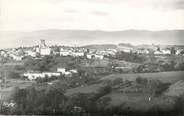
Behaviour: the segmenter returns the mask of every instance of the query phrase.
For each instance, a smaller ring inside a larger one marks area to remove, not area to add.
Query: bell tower
[[[46,47],[45,40],[41,40],[40,48],[41,46],[41,48]]]

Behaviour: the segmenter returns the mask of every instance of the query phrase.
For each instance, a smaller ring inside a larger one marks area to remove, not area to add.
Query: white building
[[[36,52],[32,51],[33,50],[30,50],[26,51],[26,52],[28,56],[36,57]]]
[[[88,54],[85,56],[89,59],[102,59],[100,60],[104,59],[104,55],[94,54]]]
[[[164,54],[160,51],[155,51],[154,54],[159,55]]]
[[[23,57],[24,56],[18,56],[14,54],[9,54],[9,55],[13,60],[17,61],[21,61]]]
[[[63,74],[67,71],[66,70],[65,68],[57,68],[57,72],[59,72]]]
[[[74,69],[70,70],[71,73],[78,73],[78,71]]]
[[[162,53],[166,55],[167,54],[171,54],[171,51],[169,49],[166,49],[162,50]]]
[[[78,73],[79,72],[75,69],[72,69],[68,71],[67,72],[65,68],[57,68],[57,72],[58,72],[66,76]]]
[[[145,49],[140,49],[136,50],[138,54],[149,54],[149,50]]]
[[[43,47],[45,48],[40,48],[40,55],[45,56],[46,55],[50,55],[51,53],[51,48],[47,47]]]
[[[34,80],[38,78],[45,78],[46,76],[50,78],[53,76],[59,77],[60,75],[60,73],[56,72],[50,72],[36,73],[31,73],[27,72],[29,73],[24,73],[23,76],[28,78],[30,80]]]
[[[70,54],[70,52],[68,51],[60,51],[60,56],[69,56]]]
[[[37,49],[36,47],[36,52],[40,54],[41,56],[50,55],[51,53],[51,48],[45,44],[45,40],[41,40],[41,43]]]
[[[92,59],[93,54],[92,56],[92,54],[88,54],[85,56],[89,59]]]
[[[74,52],[73,51],[72,56],[77,57],[84,56],[84,53],[82,52]]]
[[[95,54],[94,57],[96,59],[101,59],[101,60],[105,57],[103,55],[99,55]]]

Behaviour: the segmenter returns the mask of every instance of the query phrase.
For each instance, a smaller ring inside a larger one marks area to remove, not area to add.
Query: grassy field
[[[109,93],[102,97],[107,97],[111,99],[107,108],[110,107],[119,107],[123,109],[127,109],[131,111],[147,111],[151,110],[156,107],[157,109],[158,107],[164,111],[166,110],[167,111],[173,108],[175,101],[176,96],[181,95],[184,91],[183,86],[184,88],[184,71],[174,71],[172,72],[167,72],[153,73],[133,74],[115,74],[107,76],[101,78],[101,83],[91,85],[83,87],[79,87],[71,89],[69,89],[66,93],[66,95],[71,95],[77,93],[95,93],[99,91],[104,85],[104,81],[108,80],[112,81],[117,78],[121,78],[125,80],[135,81],[135,79],[139,76],[145,78],[149,80],[159,80],[163,82],[167,82],[171,83],[171,84],[170,88],[161,96],[157,96],[159,97],[154,96],[149,93],[129,92],[130,93],[123,92],[119,92],[120,89],[117,89],[113,90]],[[125,90],[125,87],[121,89]],[[131,85],[130,87],[127,88],[131,88]]]
[[[9,99],[14,91],[14,88],[17,87],[22,88],[26,88],[30,86],[34,83],[36,82],[34,82],[28,81],[16,79],[8,79],[7,78],[6,83],[0,83],[1,87],[0,88],[0,101],[7,100]]]
[[[101,78],[101,80],[113,80],[117,78],[122,78],[128,80],[134,81],[136,78],[140,76],[140,77],[145,78],[149,80],[159,80],[163,82],[167,82],[172,83],[176,82],[180,80],[184,80],[184,71],[173,71],[171,72],[167,72],[151,73],[145,73],[129,74],[114,74],[104,77]]]
[[[172,108],[173,104],[174,104],[174,100],[162,97],[150,97],[150,95],[149,94],[135,93],[130,93],[122,94],[124,93],[111,92],[111,93],[103,97],[110,97],[111,99],[110,103],[108,107],[121,106],[122,110],[124,107],[124,109],[128,109],[133,111],[147,111],[151,109],[151,108],[155,106],[159,106],[163,108],[161,109],[167,109],[167,110],[171,108]],[[151,98],[149,102],[149,97]]]
[[[68,96],[76,93],[95,93],[101,88],[106,85],[102,84],[104,83],[98,83],[100,84],[95,84],[87,86],[79,87],[70,89],[66,92],[66,96],[67,94]]]
[[[139,77],[139,76],[143,78],[147,78],[149,80],[162,80],[160,81],[165,82],[174,83],[181,80],[184,80],[184,71],[174,71],[172,72],[167,72],[151,73],[134,74],[114,74],[107,76],[101,78],[101,81],[112,80],[112,81],[118,78],[121,78],[126,80],[135,81],[136,78]],[[104,85],[103,81],[102,83],[95,84],[87,86],[82,87],[78,87],[74,88],[68,90],[66,94],[69,95],[76,93],[80,93],[78,92],[84,93],[88,93],[97,92],[100,88],[104,86]]]

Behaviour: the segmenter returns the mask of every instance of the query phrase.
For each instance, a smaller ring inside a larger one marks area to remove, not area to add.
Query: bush
[[[144,62],[146,58],[143,56],[141,56],[137,54],[122,52],[118,52],[115,57],[116,59],[123,60],[131,62],[142,63]]]
[[[15,72],[9,72],[8,75],[9,78],[13,79],[17,79],[21,77],[19,73]]]
[[[160,95],[168,89],[170,85],[170,83],[160,83],[157,87],[155,91],[155,95],[157,96]]]
[[[148,80],[145,78],[143,78],[139,76],[139,77],[136,78],[136,83],[139,84],[143,85],[147,85]]]
[[[112,84],[113,82],[113,85],[118,85],[123,84],[123,79],[121,78],[115,78],[117,79],[113,80]]]
[[[107,94],[111,92],[112,91],[112,87],[109,85],[107,85],[103,87],[99,90],[98,94],[96,94],[96,99],[102,97]]]
[[[170,85],[170,83],[164,83],[158,80],[150,80],[148,86],[148,87],[150,90],[151,94],[155,95],[153,96],[158,96],[162,95],[162,93],[166,91],[169,87]]]

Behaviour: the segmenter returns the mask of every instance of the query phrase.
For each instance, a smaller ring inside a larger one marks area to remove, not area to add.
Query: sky
[[[151,30],[165,30],[184,29],[184,0],[0,0],[0,31],[30,31],[50,29],[66,29],[89,30],[102,30],[111,31],[132,29]]]

